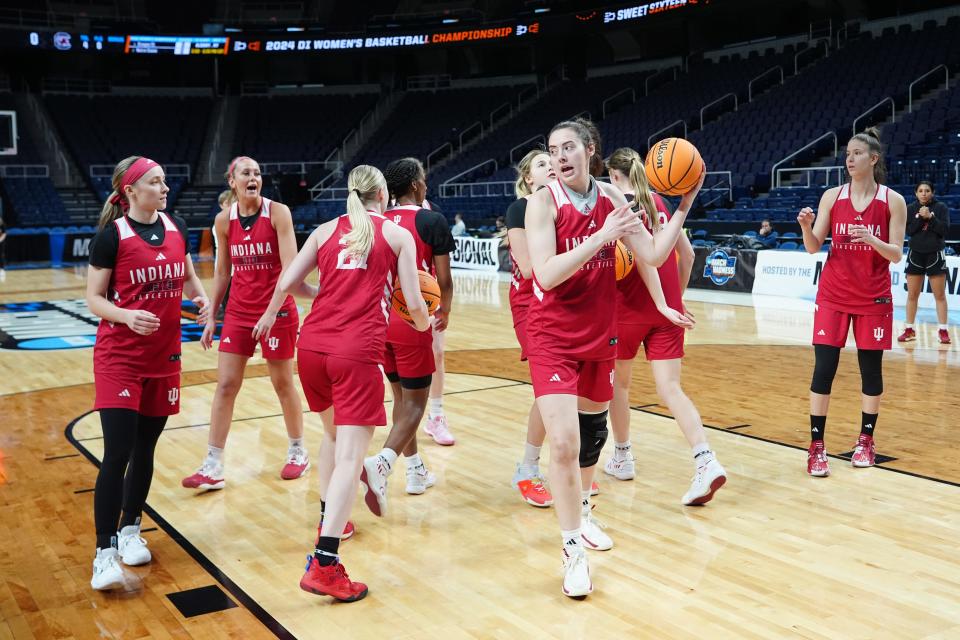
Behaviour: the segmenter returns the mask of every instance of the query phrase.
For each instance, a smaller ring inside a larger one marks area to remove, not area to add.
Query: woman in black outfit
[[[938,322],[938,335],[940,344],[951,344],[947,325],[947,303],[945,293],[946,276],[945,239],[950,225],[948,209],[944,204],[936,200],[932,183],[925,180],[916,185],[916,199],[907,209],[906,234],[909,238],[909,251],[905,270],[908,290],[905,331],[897,338],[900,343],[916,340],[916,333],[913,325],[916,317],[918,299],[922,289],[925,275],[929,279],[930,287],[935,298]]]

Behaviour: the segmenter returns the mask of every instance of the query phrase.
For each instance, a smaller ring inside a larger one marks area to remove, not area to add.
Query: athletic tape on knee
[[[578,413],[580,432],[580,445],[579,464],[582,469],[596,465],[608,436],[607,421],[608,410],[597,413]]]

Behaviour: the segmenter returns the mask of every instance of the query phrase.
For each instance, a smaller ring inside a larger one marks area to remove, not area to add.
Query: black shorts
[[[907,256],[907,263],[905,269],[905,273],[911,275],[924,275],[928,276],[943,275],[947,273],[947,269],[944,251],[922,252],[910,250]]]

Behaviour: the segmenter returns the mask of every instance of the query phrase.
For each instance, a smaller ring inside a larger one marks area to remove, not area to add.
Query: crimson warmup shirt
[[[850,185],[846,184],[841,187],[836,201],[831,209],[831,247],[819,281],[816,303],[826,308],[858,315],[887,314],[893,310],[889,261],[883,257],[872,247],[866,244],[852,243],[848,229],[851,224],[866,224],[875,236],[884,242],[888,242],[890,213],[888,202],[889,190],[885,185],[879,185],[875,196],[863,211],[859,212],[854,208],[850,195]]]
[[[634,267],[623,280],[617,281],[617,295],[618,323],[623,324],[672,324],[658,310],[638,270]],[[657,270],[667,305],[676,310],[682,311],[682,296],[676,252],[674,249],[663,264]],[[667,224],[672,216],[668,205],[658,194],[652,194],[657,207],[661,227]],[[645,211],[641,219],[644,225],[652,234],[652,227]]]
[[[252,327],[259,321],[273,296],[282,269],[277,233],[270,220],[271,201],[263,197],[260,212],[250,228],[245,230],[241,223],[237,202],[232,205],[229,212],[228,235],[230,258],[233,269],[230,294],[225,316],[227,322]],[[295,303],[292,296],[287,296],[277,314],[276,329],[298,324],[299,320]]]
[[[616,358],[616,310],[615,243],[611,242],[606,245],[566,281],[549,291],[543,291],[533,277],[533,297],[529,310],[528,337],[529,355],[534,356],[554,356],[583,361],[601,361]],[[607,217],[615,208],[609,198],[600,190],[593,210],[581,212],[573,205],[562,184],[557,180],[548,185],[556,206],[556,254],[560,255],[574,248],[601,229]]]
[[[509,297],[510,304],[515,326],[519,318],[523,318],[527,312],[533,296],[532,280],[524,278],[515,259],[511,247],[510,254],[513,267]],[[509,206],[506,215],[506,223],[508,230],[515,228],[525,229],[525,213],[528,200],[524,198],[520,198]]]
[[[183,283],[185,278],[186,240],[177,225],[165,213],[159,212],[163,227],[163,240],[157,245],[148,244],[134,229],[126,216],[114,220],[118,242],[107,293],[107,297],[115,306],[128,309],[149,311],[159,317],[160,325],[156,332],[148,336],[137,334],[125,324],[101,320],[98,330],[94,350],[94,373],[133,373],[142,377],[163,377],[178,373],[181,369],[181,306]]]
[[[441,214],[413,205],[400,205],[385,211],[385,217],[410,232],[414,239],[416,247],[416,260],[417,268],[435,276],[434,255],[448,255],[455,246],[448,224]],[[387,341],[393,344],[397,344],[432,347],[432,331],[419,332],[393,310],[390,318],[387,336]]]
[[[298,348],[366,363],[379,364],[383,361],[386,333],[394,278],[397,271],[397,257],[383,235],[382,227],[386,219],[378,214],[370,214],[374,229],[374,239],[370,251],[362,260],[349,256],[341,238],[352,230],[347,214],[339,217],[334,233],[319,249],[317,255],[320,289],[299,333]]]

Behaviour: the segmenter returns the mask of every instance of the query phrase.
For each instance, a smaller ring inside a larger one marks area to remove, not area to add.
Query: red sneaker
[[[538,507],[550,507],[553,503],[553,499],[552,495],[544,485],[542,476],[535,476],[531,478],[522,480],[517,483],[518,488],[524,501],[533,506]]]
[[[342,564],[338,562],[328,566],[321,566],[314,556],[309,556],[305,575],[301,578],[300,585],[301,589],[319,595],[329,595],[340,601],[347,602],[352,602],[365,598],[369,590],[365,584],[351,581]]]
[[[304,475],[311,465],[306,449],[302,447],[295,447],[288,449],[287,459],[284,466],[281,471],[281,478],[287,480],[298,479]]]
[[[948,330],[944,329],[938,329],[938,335],[940,344],[951,344],[951,339]]]
[[[916,340],[916,331],[912,328],[906,328],[902,334],[897,338],[898,342],[908,342]]]
[[[599,484],[595,481],[594,481],[591,486],[590,494],[591,496],[595,496],[599,494],[600,493],[600,489]]]
[[[830,474],[824,442],[821,440],[815,440],[811,442],[808,451],[808,459],[807,470],[808,474],[814,477],[826,477]]]
[[[871,467],[875,465],[875,448],[874,437],[861,433],[859,437],[853,454],[851,458],[852,466],[860,468],[867,467]]]
[[[341,536],[341,541],[345,541],[354,535],[355,531],[355,526],[352,521],[348,521],[345,526],[343,533]],[[317,533],[317,537],[314,544],[315,546],[319,543],[319,539],[321,532],[322,523],[318,528]]]

